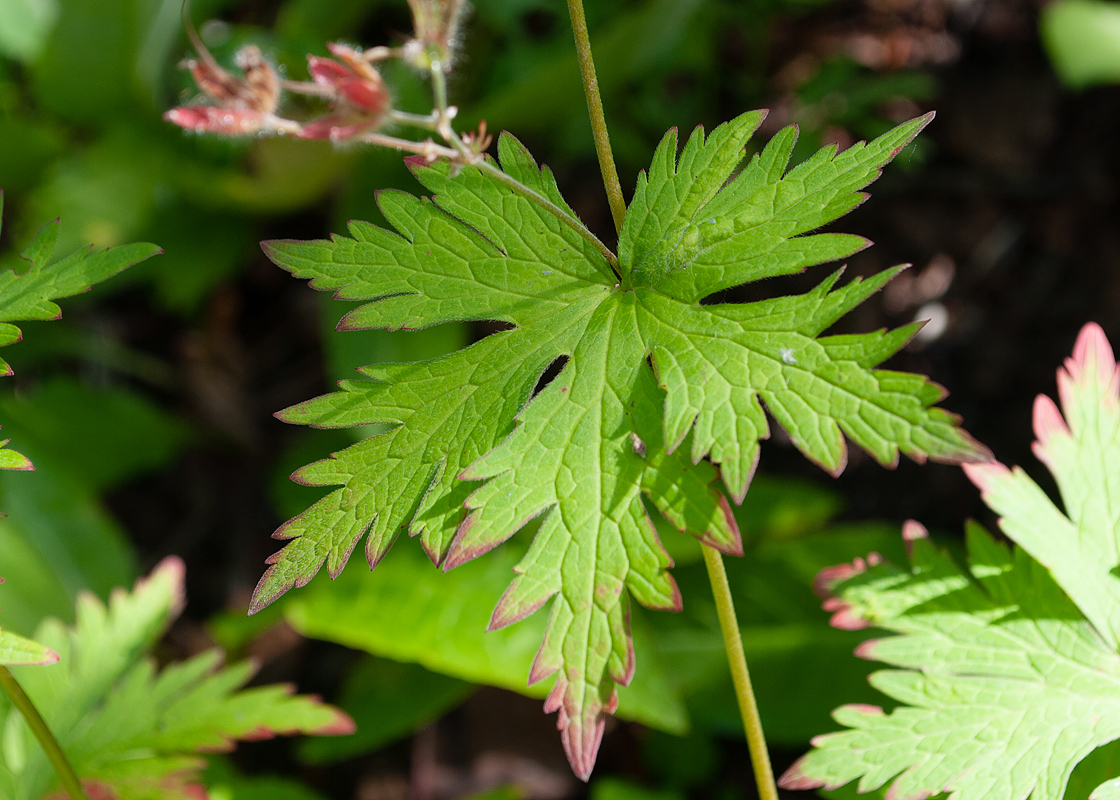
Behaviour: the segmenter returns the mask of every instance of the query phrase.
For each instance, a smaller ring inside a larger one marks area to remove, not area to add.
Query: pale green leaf
[[[837,627],[874,626],[901,634],[863,644],[856,653],[903,669],[873,673],[871,685],[903,705],[889,714],[869,705],[842,706],[833,717],[851,730],[816,737],[815,749],[788,770],[781,783],[788,788],[838,787],[858,778],[861,793],[890,784],[888,798],[913,800],[944,792],[953,800],[1006,800],[1062,798],[1075,767],[1098,748],[1120,738],[1120,591],[1115,574],[1120,557],[1120,373],[1101,328],[1089,323],[1057,378],[1062,411],[1045,395],[1037,399],[1034,412],[1035,452],[1057,480],[1066,510],[1064,514],[1022,470],[991,464],[965,466],[987,504],[1001,515],[1000,528],[1017,545],[1011,552],[974,524],[968,531],[969,567],[966,573],[928,543],[920,526],[911,522],[903,532],[912,549],[909,570],[871,559],[822,572],[820,581],[835,595],[825,602]],[[1107,784],[1098,790],[1102,798],[1115,789]]]
[[[861,793],[891,782],[891,798],[914,800],[944,791],[954,800],[998,800],[1060,798],[1074,765],[1095,748],[1120,736],[1120,655],[1105,645],[1044,569],[1020,548],[1011,553],[975,525],[969,532],[970,570],[965,573],[923,538],[912,538],[911,568],[902,570],[884,562],[834,587],[838,598],[827,606],[837,612],[834,625],[873,625],[902,635],[865,642],[856,653],[905,669],[874,672],[870,679],[874,688],[905,705],[888,714],[872,705],[841,706],[834,719],[851,730],[816,737],[813,750],[790,768],[780,782],[787,788],[835,788],[858,778]],[[830,576],[852,576],[862,564]]]
[[[60,12],[58,0],[0,0],[0,53],[27,62],[33,61],[39,54]]]
[[[1099,0],[1059,0],[1044,7],[1040,15],[1040,30],[1043,42],[1058,75],[1067,86],[1080,89],[1099,84],[1114,84],[1120,81],[1120,4]]]
[[[1090,795],[1090,800],[1120,800],[1120,776],[1105,782],[1096,788]]]
[[[1058,387],[1062,411],[1045,395],[1038,396],[1034,405],[1035,455],[1048,467],[1058,484],[1066,512],[1062,512],[1021,468],[1010,470],[998,464],[969,466],[967,472],[980,489],[985,502],[1001,516],[1001,527],[1006,534],[1052,572],[1056,581],[1087,617],[1110,646],[1116,648],[1120,642],[1120,502],[1120,377],[1110,344],[1097,324],[1088,324],[1079,335],[1072,356],[1058,373]]]
[[[543,643],[528,672],[532,683],[557,675],[545,707],[556,712],[570,761],[581,778],[590,774],[607,714],[619,703],[616,687],[630,683],[636,664],[628,626],[630,598],[649,608],[679,609],[681,596],[668,570],[672,563],[647,515],[654,509],[680,530],[729,554],[742,551],[729,503],[714,485],[721,473],[734,498],[742,501],[769,428],[763,404],[806,455],[836,473],[846,461],[845,434],[886,465],[900,454],[951,461],[983,459],[986,454],[937,403],[944,391],[919,376],[872,369],[903,346],[916,329],[819,338],[826,328],[890,279],[896,270],[835,289],[838,272],[806,295],[755,303],[702,305],[699,301],[722,289],[843,257],[866,245],[858,236],[808,233],[841,216],[865,198],[860,192],[927,121],[918,119],[838,155],[830,148],[787,172],[795,131],[785,130],[729,184],[747,139],[763,116],[754,111],[706,135],[697,129],[677,158],[675,135],[662,142],[648,177],[643,176],[622,231],[618,271],[582,235],[550,172],[508,134],[499,141],[500,168],[569,216],[565,222],[478,169],[410,161],[433,200],[383,191],[378,204],[394,231],[359,223],[327,242],[269,242],[266,250],[279,265],[341,299],[373,301],[346,314],[340,328],[417,328],[467,320],[493,320],[512,327],[446,356],[421,362],[364,367],[365,380],[343,381],[338,391],[281,412],[286,421],[329,428],[384,424],[388,430],[298,471],[294,479],[316,486],[341,486],[274,534],[290,543],[273,557],[252,602],[252,611],[311,579],[324,563],[335,577],[364,536],[367,561],[376,566],[401,530],[418,537],[434,564],[450,570],[502,543],[536,517],[539,527],[489,625],[504,628],[552,601]],[[557,361],[567,361],[556,377],[534,396],[540,376]]]

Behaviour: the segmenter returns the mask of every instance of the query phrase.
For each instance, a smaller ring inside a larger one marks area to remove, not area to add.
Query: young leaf
[[[858,778],[861,793],[892,783],[887,797],[913,800],[946,791],[953,800],[1062,797],[1073,768],[1097,747],[1120,738],[1120,659],[1116,639],[1120,605],[1114,574],[1120,559],[1117,468],[1120,459],[1120,374],[1101,328],[1087,324],[1057,380],[1064,418],[1050,399],[1041,395],[1034,406],[1035,452],[1055,476],[1069,515],[1064,515],[1023,471],[993,464],[965,467],[988,505],[1001,514],[1000,529],[1018,545],[1011,553],[976,525],[968,528],[969,568],[965,573],[930,545],[916,522],[903,531],[912,548],[909,570],[881,563],[867,570],[864,562],[823,571],[820,578],[832,595],[825,607],[836,612],[832,623],[843,627],[874,626],[901,634],[864,643],[856,653],[903,669],[873,673],[872,685],[905,705],[889,714],[873,706],[842,706],[833,717],[852,730],[816,737],[813,750],[788,770],[781,783],[788,788],[838,787]],[[1093,796],[1110,797],[1116,784],[1104,784]]]
[[[725,188],[762,113],[752,111],[706,135],[698,128],[677,159],[675,132],[661,142],[648,178],[642,177],[622,231],[618,272],[582,235],[551,174],[508,134],[498,143],[502,171],[570,216],[569,225],[476,167],[452,175],[449,165],[409,162],[434,199],[383,191],[378,204],[396,232],[358,223],[329,241],[266,243],[266,252],[282,267],[345,300],[372,300],[343,318],[340,328],[416,328],[461,320],[497,320],[513,327],[447,356],[426,362],[365,367],[366,381],[343,381],[340,391],[283,411],[283,420],[326,428],[386,423],[394,427],[295,473],[295,480],[338,489],[275,532],[290,543],[273,557],[256,590],[251,612],[312,578],[324,562],[335,577],[363,535],[369,564],[376,565],[402,529],[419,538],[432,561],[447,570],[486,552],[539,515],[542,526],[491,620],[492,629],[512,624],[555,598],[541,649],[530,671],[531,683],[558,674],[545,709],[558,712],[564,744],[577,775],[588,777],[618,685],[629,683],[635,666],[627,623],[629,596],[651,608],[678,609],[680,596],[647,513],[646,500],[678,528],[727,553],[741,553],[741,541],[726,499],[713,484],[720,473],[735,500],[744,497],[768,426],[762,402],[806,455],[834,473],[845,464],[844,433],[885,464],[894,464],[900,450],[915,459],[982,460],[986,452],[958,428],[954,416],[932,407],[945,393],[919,376],[871,369],[900,348],[917,329],[818,338],[825,329],[896,274],[896,269],[834,290],[839,271],[806,295],[746,304],[699,304],[719,290],[847,256],[866,245],[865,239],[837,234],[802,235],[845,214],[865,197],[859,192],[926,122],[925,117],[837,155],[833,147],[786,173],[795,130],[784,130]],[[566,359],[562,371],[529,403],[533,389],[550,364]]]
[[[337,710],[310,697],[292,696],[289,686],[266,686],[243,689],[255,670],[247,662],[220,669],[221,653],[213,650],[159,670],[147,654],[180,610],[183,603],[183,564],[176,558],[167,559],[130,593],[116,589],[107,607],[88,593],[78,600],[76,628],[69,630],[56,621],[45,621],[35,636],[61,655],[61,664],[46,670],[18,670],[18,679],[48,722],[78,774],[100,792],[95,796],[127,800],[173,800],[199,797],[199,772],[205,763],[196,753],[231,749],[235,741],[302,732],[329,735],[353,732],[353,721]],[[53,772],[19,715],[6,719],[3,753],[11,798],[37,800],[51,787]]]
[[[106,279],[128,267],[163,251],[151,244],[131,244],[94,252],[92,247],[84,248],[53,264],[49,263],[58,240],[59,223],[57,219],[45,226],[21,255],[31,265],[21,275],[10,269],[0,274],[0,347],[22,340],[22,331],[10,321],[59,319],[61,311],[53,301],[89,290],[93,284]],[[0,469],[33,469],[30,461],[14,451],[0,449]],[[12,368],[0,357],[0,376],[12,375]],[[0,191],[0,217],[3,209],[3,195]]]

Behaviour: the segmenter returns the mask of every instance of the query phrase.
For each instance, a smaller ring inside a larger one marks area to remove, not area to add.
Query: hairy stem
[[[598,158],[609,203],[617,234],[621,232],[626,206],[611,147],[591,49],[582,0],[568,0],[568,5]]]
[[[778,800],[778,794],[746,661],[739,628],[728,581],[721,554],[712,547],[701,546],[714,596],[718,615],[747,741],[757,786],[761,800]]]
[[[6,666],[0,666],[0,686],[8,696],[15,707],[20,711],[53,767],[63,788],[73,800],[88,800],[80,781],[50,729],[31,700]]]

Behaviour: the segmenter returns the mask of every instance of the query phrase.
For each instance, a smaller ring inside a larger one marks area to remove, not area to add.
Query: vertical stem
[[[620,234],[626,207],[610,143],[593,60],[582,0],[568,0],[568,5],[599,163],[616,231]]]
[[[778,794],[746,661],[735,611],[726,573],[720,552],[711,547],[701,546],[714,596],[738,702],[742,717],[753,769],[760,798],[764,800],[778,800]]]
[[[53,767],[63,787],[73,800],[88,800],[80,781],[50,729],[31,700],[6,666],[0,666],[0,686],[8,696],[14,705],[22,714],[35,737],[39,742]]]

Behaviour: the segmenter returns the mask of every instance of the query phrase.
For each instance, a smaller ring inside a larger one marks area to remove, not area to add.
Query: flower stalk
[[[620,234],[626,210],[626,206],[609,138],[602,101],[598,84],[582,0],[568,0],[569,11],[599,164],[616,232]]]

